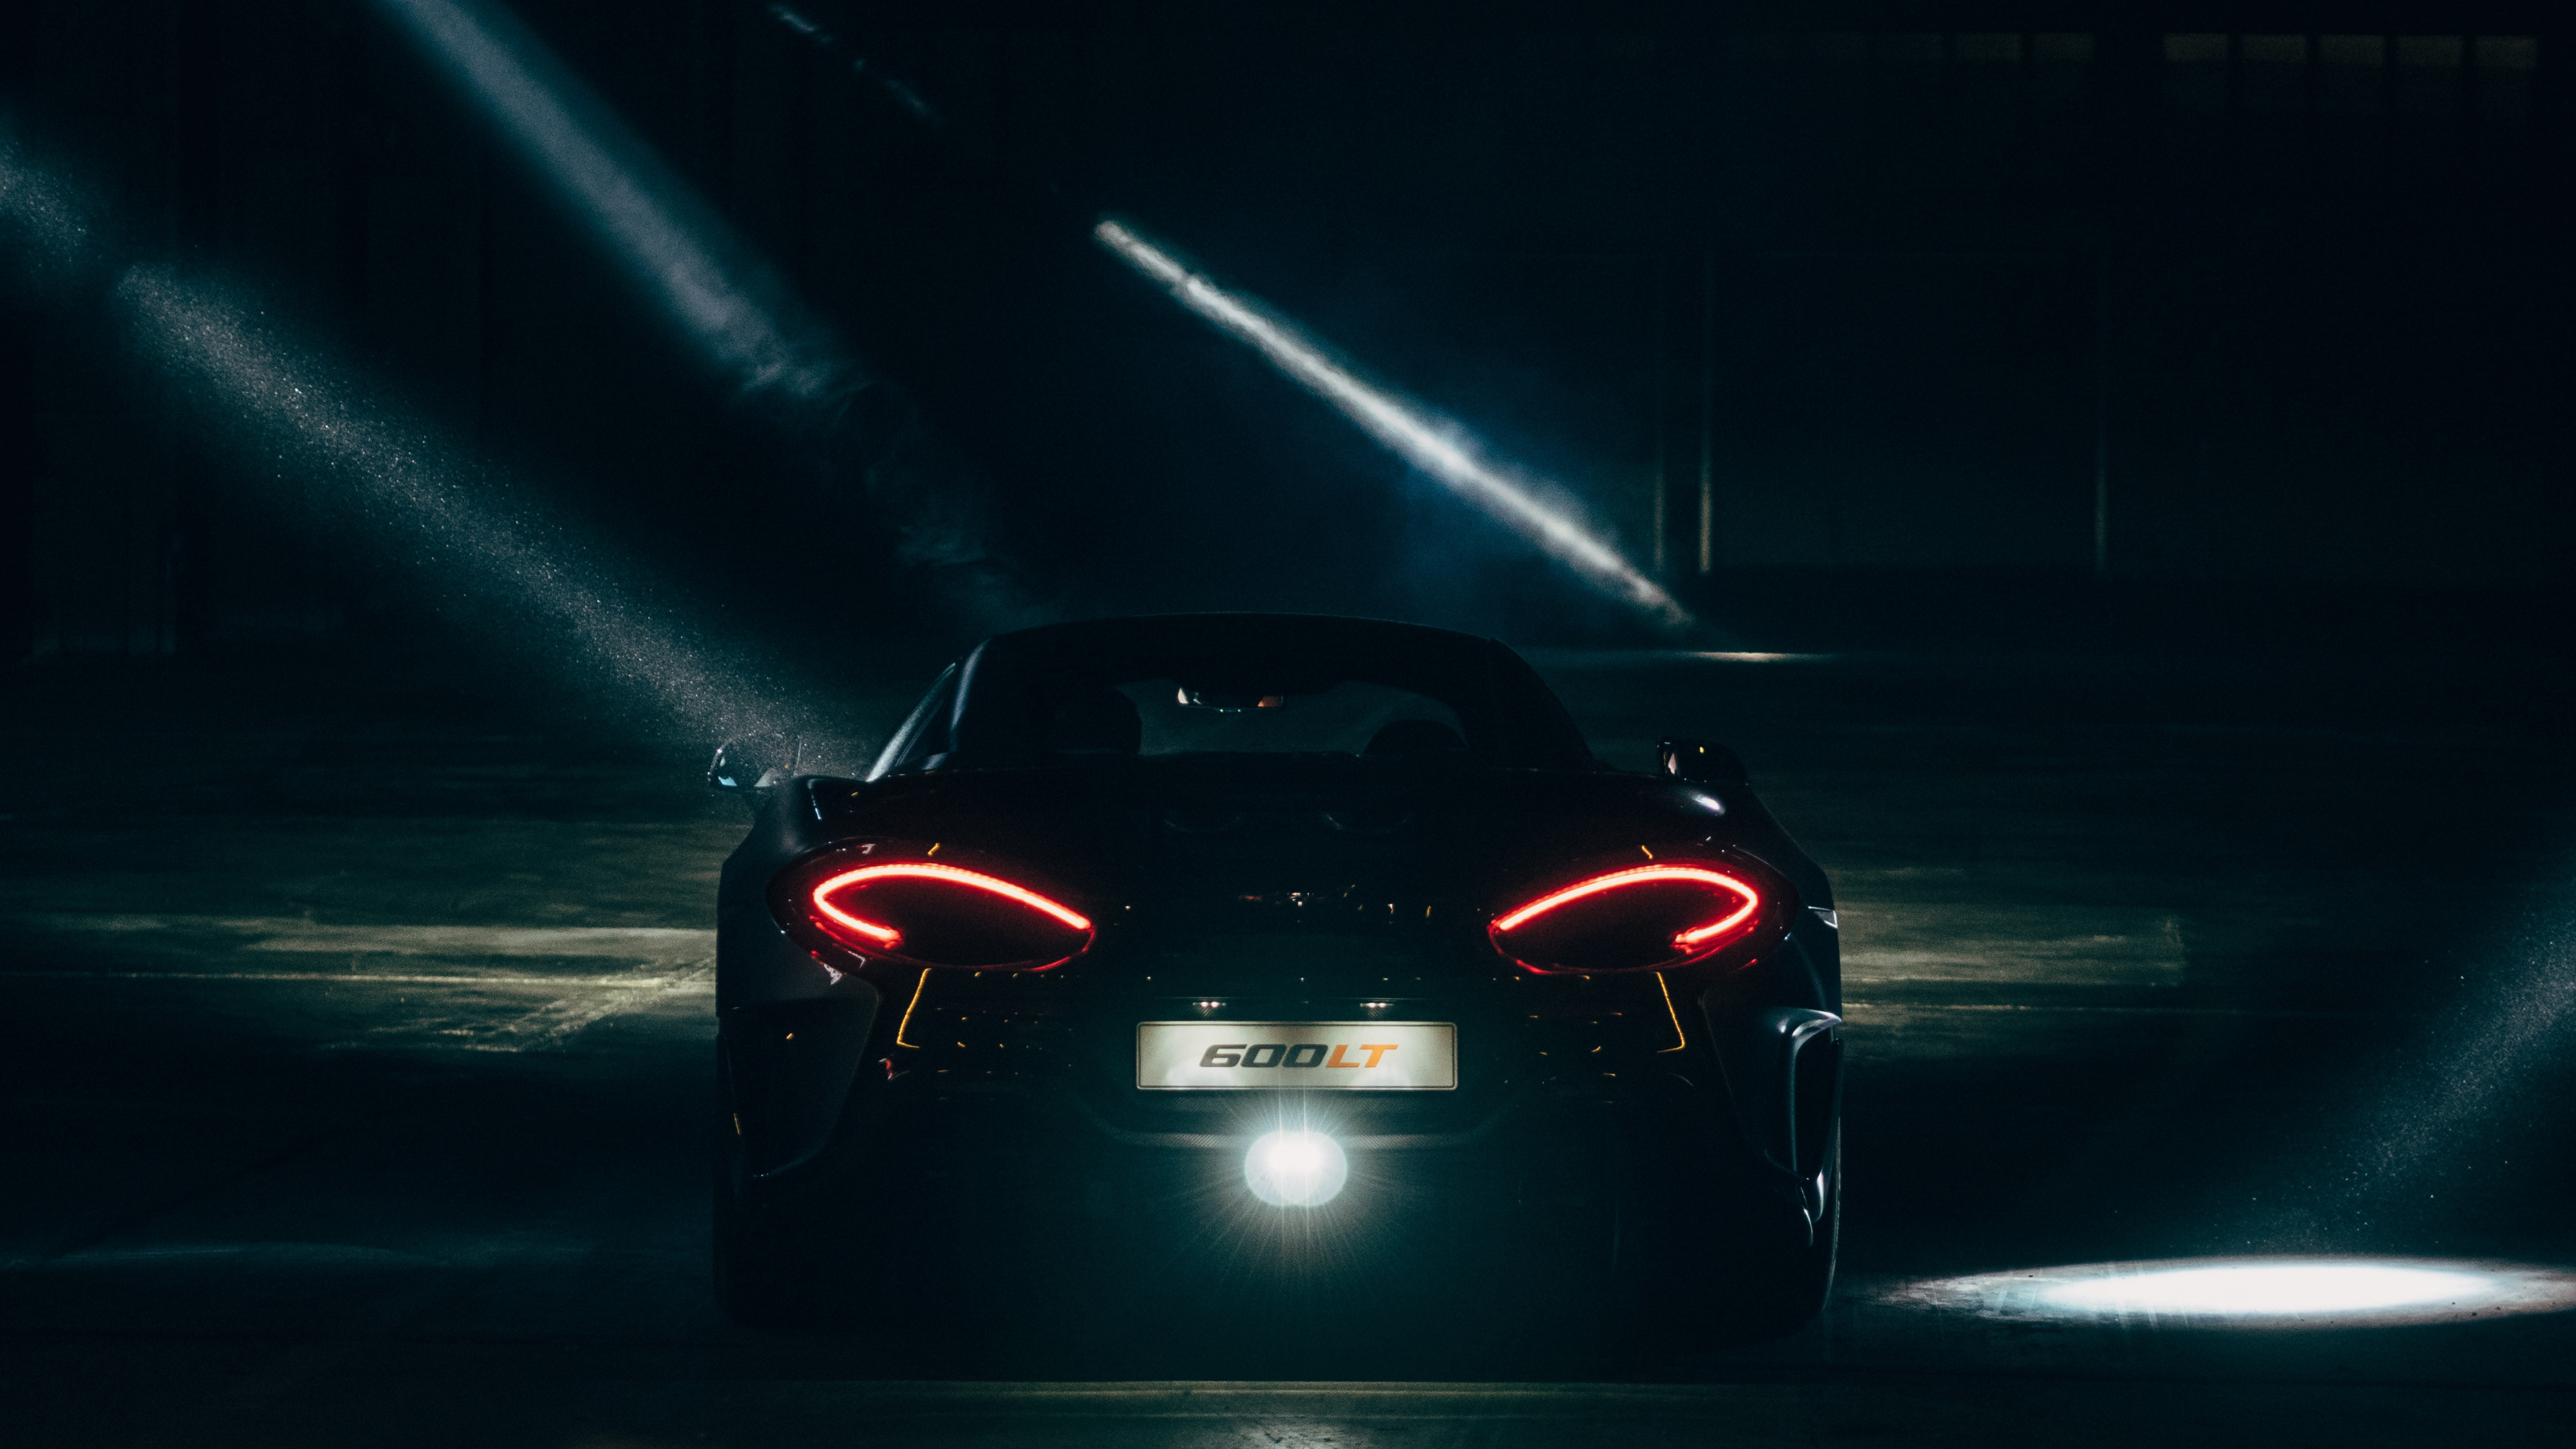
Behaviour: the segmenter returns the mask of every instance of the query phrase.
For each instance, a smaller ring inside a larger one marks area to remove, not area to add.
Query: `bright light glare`
[[[1307,1130],[1279,1130],[1260,1136],[1251,1146],[1245,1161],[1245,1179],[1252,1192],[1264,1202],[1278,1206],[1318,1206],[1333,1199],[1349,1177],[1347,1158],[1341,1146],[1328,1134]]]
[[[2525,1265],[2388,1258],[2252,1258],[2088,1265],[1976,1276],[1908,1285],[1895,1293],[1897,1300],[1998,1318],[2086,1321],[2177,1320],[2248,1326],[2364,1326],[2445,1321],[2576,1308],[2576,1273]]]
[[[1687,626],[1693,619],[1673,598],[1608,545],[1591,536],[1574,521],[1476,459],[1466,448],[1391,398],[1358,380],[1280,324],[1198,275],[1116,222],[1103,221],[1094,229],[1097,239],[1144,275],[1167,288],[1188,308],[1254,347],[1277,368],[1341,410],[1375,438],[1411,463],[1525,535],[1599,586],[1671,627]]]

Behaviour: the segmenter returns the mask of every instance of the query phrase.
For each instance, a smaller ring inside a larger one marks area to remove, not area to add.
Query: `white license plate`
[[[1147,1090],[1452,1090],[1457,1086],[1455,1024],[1411,1022],[1198,1022],[1141,1022],[1137,1037],[1137,1087]]]

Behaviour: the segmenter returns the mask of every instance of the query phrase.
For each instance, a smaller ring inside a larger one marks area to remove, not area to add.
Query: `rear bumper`
[[[1453,1093],[1136,1092],[1132,1086],[1132,1024],[1168,1013],[1136,1002],[1009,998],[944,980],[885,995],[858,977],[825,979],[810,957],[780,962],[817,976],[800,999],[730,997],[720,1011],[723,1088],[740,1184],[753,1190],[828,1179],[845,1170],[901,1176],[958,1154],[997,1155],[1079,1172],[1088,1159],[1240,1157],[1260,1132],[1291,1121],[1330,1132],[1352,1152],[1392,1161],[1412,1154],[1529,1154],[1566,1161],[1566,1144],[1616,1139],[1631,1160],[1663,1156],[1722,1176],[1815,1226],[1833,1198],[1842,1073],[1837,940],[1826,920],[1804,920],[1776,955],[1685,1000],[1633,977],[1634,1002],[1603,995],[1587,1004],[1545,1000],[1546,983],[1507,982],[1452,1000],[1420,1002],[1425,1017],[1461,1022],[1461,1089]],[[729,966],[779,949],[784,940],[766,919],[728,921]],[[1282,1005],[1283,1019],[1327,1019],[1320,1004]]]

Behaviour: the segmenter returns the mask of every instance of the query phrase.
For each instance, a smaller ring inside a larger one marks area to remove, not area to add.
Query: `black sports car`
[[[1078,1274],[1112,1248],[1338,1261],[1404,1241],[1403,1258],[1510,1243],[1509,1271],[1475,1278],[1591,1288],[1716,1332],[1794,1328],[1824,1302],[1836,1254],[1841,1071],[1838,931],[1827,879],[1771,819],[1725,748],[1668,740],[1653,771],[1621,771],[1596,759],[1564,708],[1524,661],[1498,642],[1431,628],[1342,618],[1237,613],[1060,624],[993,637],[944,672],[862,779],[793,774],[728,745],[710,780],[755,793],[756,824],[722,872],[718,1001],[722,1120],[714,1249],[719,1297],[738,1318],[776,1324],[859,1301],[820,1289],[828,1274],[950,1283],[1008,1245],[1042,1239],[1056,1268]]]

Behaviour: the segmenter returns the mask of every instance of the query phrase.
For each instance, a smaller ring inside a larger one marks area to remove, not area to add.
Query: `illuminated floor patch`
[[[1891,1302],[1996,1319],[2257,1327],[2357,1327],[2448,1322],[2576,1309],[2576,1271],[2480,1260],[2356,1257],[2263,1257],[2090,1264],[1960,1277],[1905,1285],[1888,1294]]]
[[[131,939],[153,933],[210,935],[242,950],[301,953],[543,957],[605,957],[658,960],[712,959],[715,935],[711,930],[647,927],[560,927],[392,924],[330,925],[293,918],[80,914],[63,913],[15,917],[14,925],[51,932],[108,934]]]
[[[305,1013],[322,1012],[349,1036],[311,1043],[314,1051],[424,1049],[519,1052],[559,1050],[603,1019],[634,1014],[702,1013],[713,991],[714,931],[651,927],[556,927],[424,924],[320,924],[292,918],[155,915],[54,914],[0,917],[0,927],[56,937],[54,959],[82,963],[0,970],[0,984],[82,983],[108,990],[200,984],[216,989],[285,990]],[[84,960],[81,942],[115,947]],[[346,969],[295,969],[343,962]]]
[[[2179,918],[2170,912],[2112,907],[1994,905],[1875,900],[1846,882],[1838,900],[1844,975],[1847,986],[1898,982],[2013,983],[2170,987],[2182,984],[2187,962]]]

